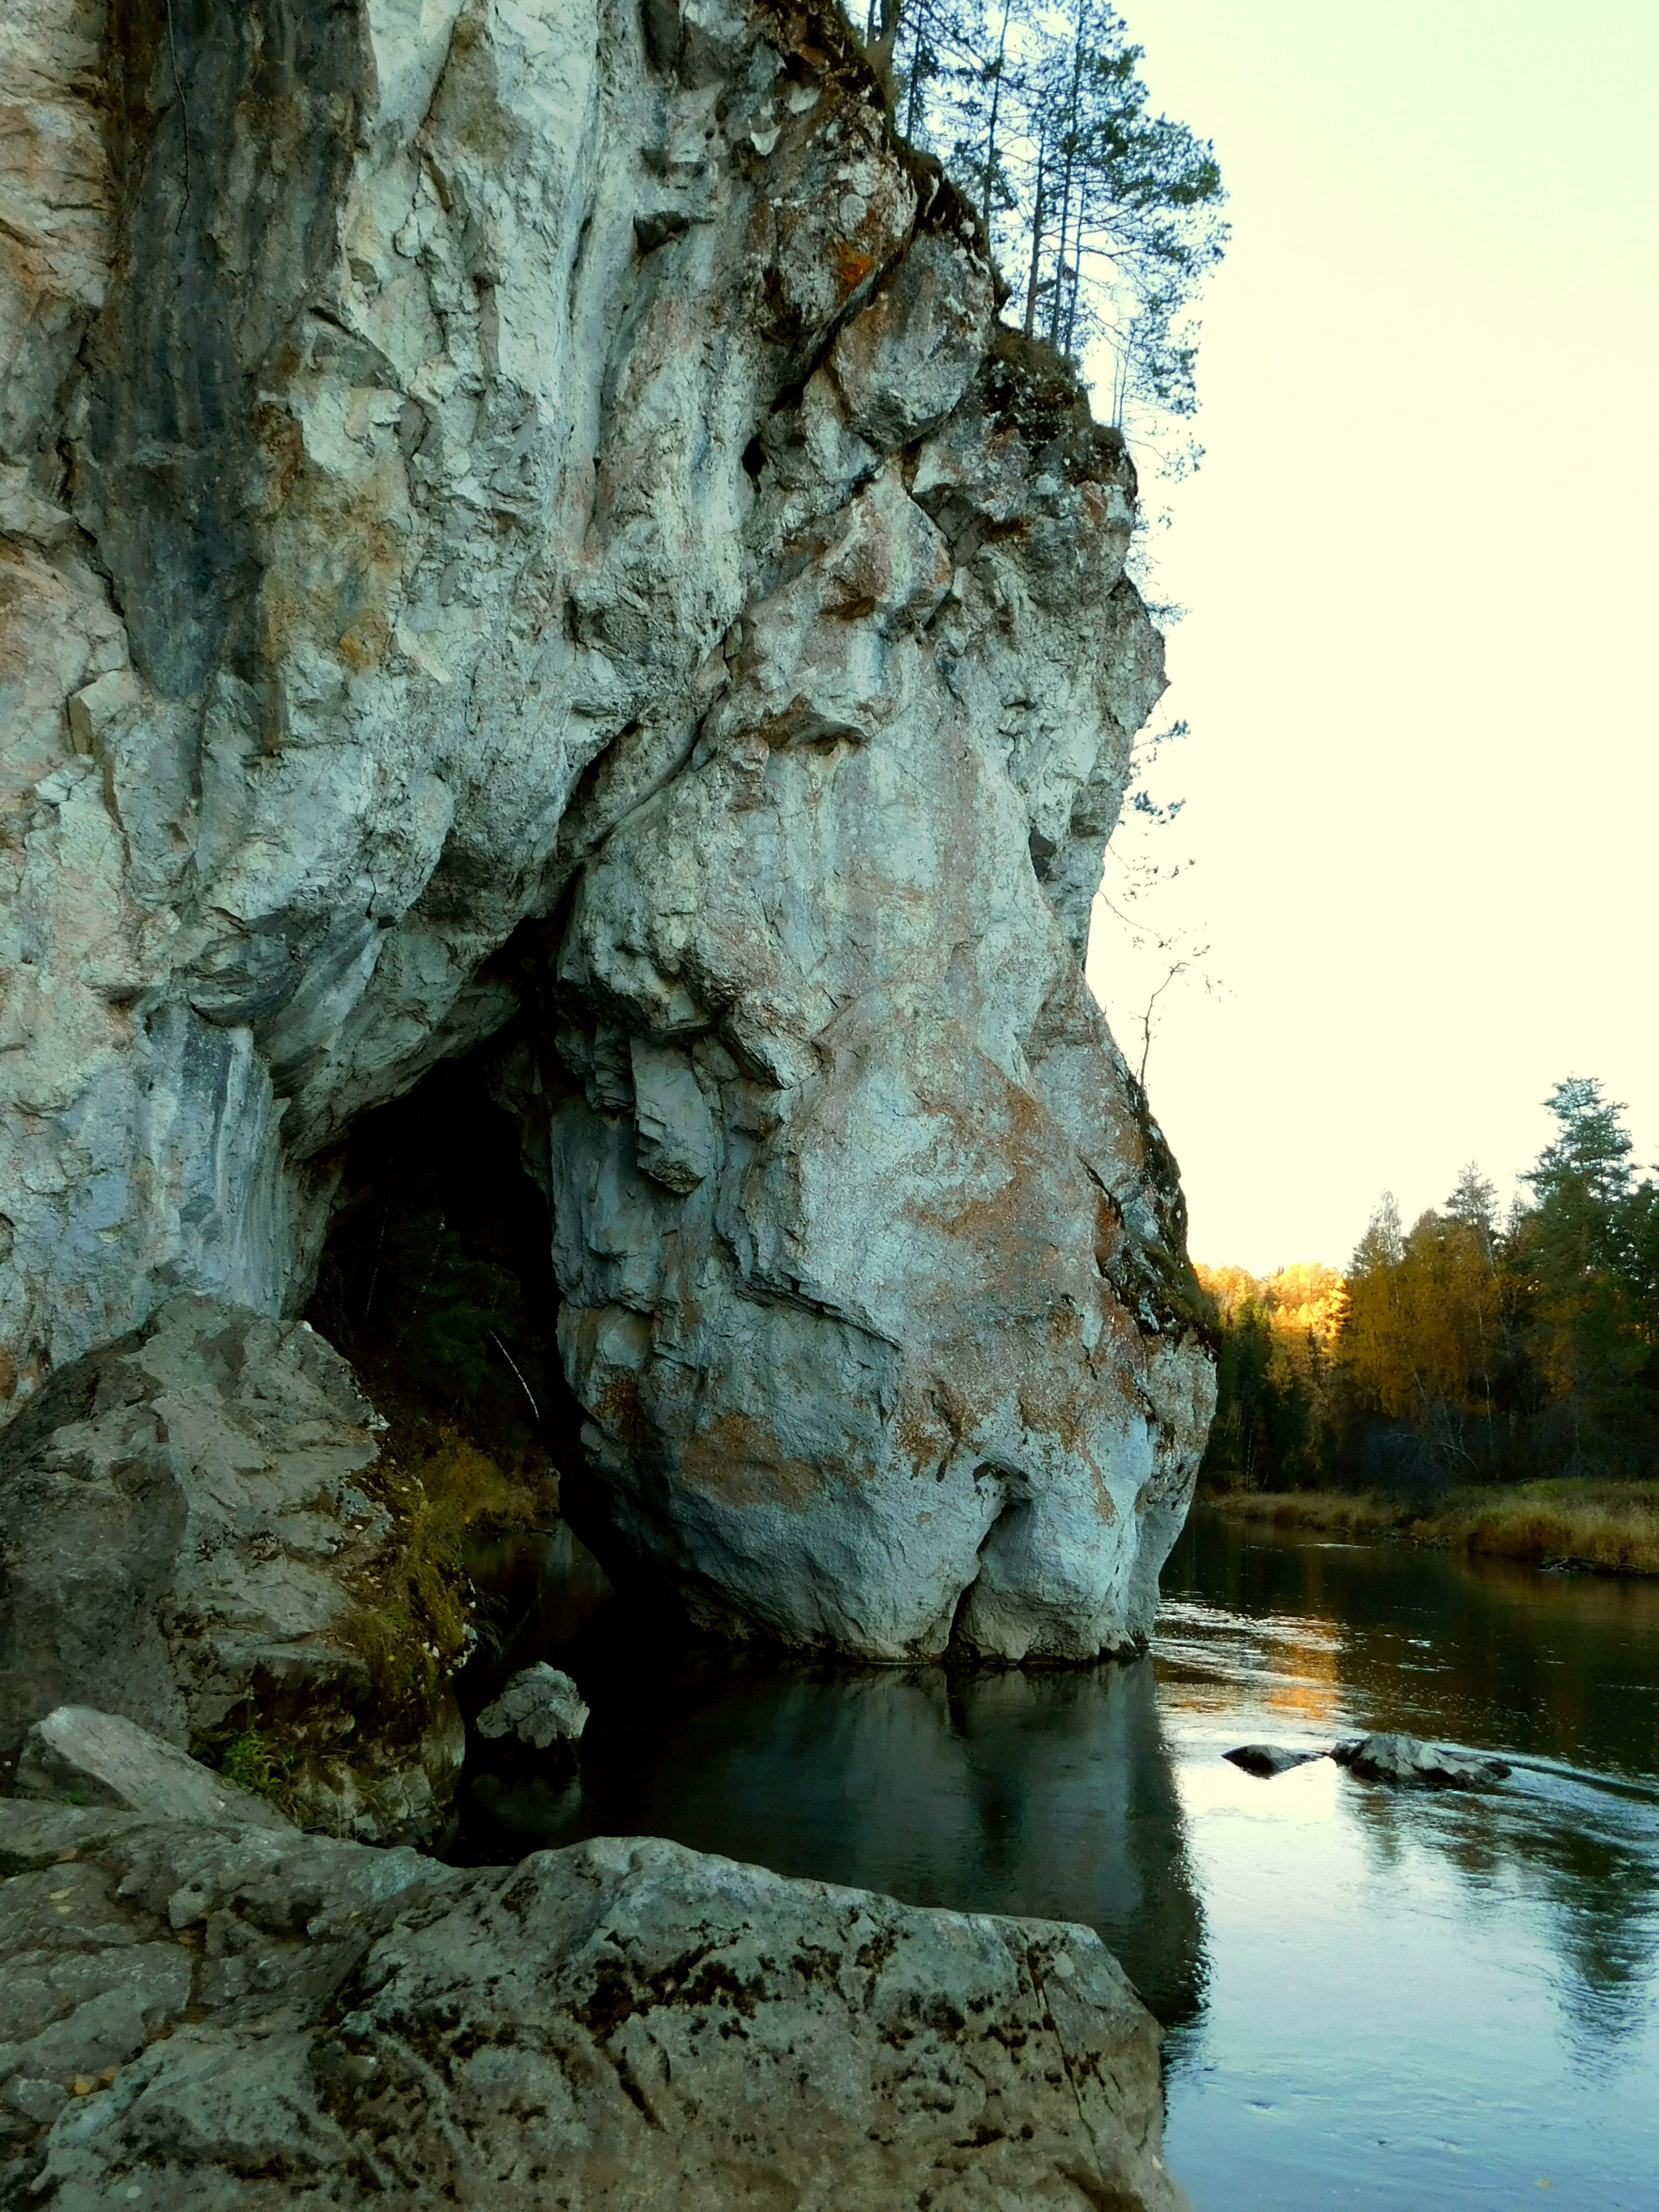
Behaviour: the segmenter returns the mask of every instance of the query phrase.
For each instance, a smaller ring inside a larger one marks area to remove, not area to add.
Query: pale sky
[[[1294,1258],[1345,1262],[1381,1189],[1393,1187],[1407,1218],[1443,1198],[1472,1156],[1508,1195],[1549,1132],[1540,1101],[1564,1074],[1595,1073],[1629,1106],[1640,1160],[1659,1159],[1659,1039],[1654,1012],[1659,780],[1653,664],[1658,649],[1659,3],[1644,0],[1121,0],[1157,105],[1213,140],[1230,193],[1233,246],[1203,309],[1200,474],[1170,494],[1174,524],[1159,545],[1159,592],[1189,610],[1170,635],[1169,714],[1188,718],[1194,735],[1165,752],[1155,787],[1188,804],[1151,849],[1194,865],[1148,910],[1207,939],[1218,996],[1183,976],[1166,994],[1147,1069],[1153,1105],[1185,1172],[1195,1257],[1267,1271]],[[1090,974],[1133,1060],[1149,970],[1097,908]]]

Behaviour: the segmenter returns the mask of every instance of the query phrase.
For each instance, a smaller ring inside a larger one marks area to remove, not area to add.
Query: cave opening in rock
[[[577,1446],[579,1413],[564,1384],[555,1340],[560,1297],[552,1268],[550,1214],[545,1195],[523,1166],[518,1127],[489,1092],[497,1054],[485,1050],[435,1067],[408,1093],[362,1117],[346,1146],[333,1212],[307,1317],[354,1364],[373,1401],[404,1447],[431,1444],[435,1431],[453,1429],[510,1468],[545,1477]]]
[[[525,1534],[542,1534],[558,1520],[561,1474],[580,1463],[580,1410],[565,1383],[556,1341],[560,1297],[551,1263],[551,1227],[547,1198],[524,1166],[519,1125],[491,1093],[511,1045],[500,1040],[435,1067],[404,1097],[362,1116],[344,1147],[337,1198],[307,1319],[349,1360],[386,1427],[382,1450],[398,1472],[422,1486],[441,1572],[461,1565],[484,1595],[486,1642],[495,1643],[490,1616],[513,1610],[536,1583],[533,1544],[526,1553]]]

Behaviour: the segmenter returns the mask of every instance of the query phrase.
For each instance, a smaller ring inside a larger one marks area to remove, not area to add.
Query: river
[[[473,1772],[458,1856],[494,1858],[598,1833],[653,1832],[785,1871],[872,1887],[914,1902],[1083,1920],[1098,1928],[1167,2029],[1168,2160],[1202,2212],[1401,2212],[1548,2203],[1593,2212],[1659,2212],[1659,1584],[1482,1565],[1398,1544],[1342,1542],[1246,1525],[1200,1510],[1170,1559],[1153,1654],[1133,1666],[991,1674],[744,1663],[645,1635],[566,1537],[532,1588],[520,1563],[507,1666],[543,1656],[571,1668],[593,1705],[578,1779],[525,1789]],[[1503,1753],[1516,1771],[1496,1793],[1404,1794],[1358,1782],[1325,1759],[1263,1783],[1221,1756],[1249,1741],[1312,1747],[1378,1728]]]

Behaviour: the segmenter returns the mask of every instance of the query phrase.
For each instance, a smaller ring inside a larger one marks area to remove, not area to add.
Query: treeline
[[[1225,247],[1221,175],[1212,147],[1182,125],[1153,112],[1139,69],[1143,55],[1109,0],[866,0],[865,39],[891,85],[896,123],[912,141],[935,155],[979,211],[1003,276],[1006,318],[1074,360],[1097,344],[1110,356],[1105,413],[1145,441],[1194,409],[1197,291]]]
[[[1262,1279],[1237,1270],[1199,1270],[1218,1311],[1220,1400],[1204,1469],[1206,1479],[1231,1486],[1267,1489],[1337,1486],[1424,1491],[1542,1477],[1650,1478],[1659,1471],[1659,1182],[1633,1168],[1623,1112],[1592,1079],[1561,1083],[1547,1102],[1557,1132],[1523,1181],[1525,1194],[1501,1220],[1493,1187],[1470,1165],[1445,1203],[1404,1229],[1391,1194],[1378,1205],[1346,1273],[1302,1266]]]

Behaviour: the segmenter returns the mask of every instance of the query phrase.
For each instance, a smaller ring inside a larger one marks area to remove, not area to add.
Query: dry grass
[[[1608,1572],[1659,1576],[1659,1483],[1620,1483],[1558,1479],[1512,1486],[1455,1492],[1429,1510],[1387,1497],[1326,1492],[1221,1492],[1206,1500],[1232,1516],[1349,1534],[1391,1534],[1474,1553],[1544,1563],[1567,1561]]]
[[[1659,1576],[1659,1484],[1604,1484],[1560,1480],[1528,1484],[1501,1492],[1466,1492],[1454,1498],[1412,1533],[1477,1553],[1543,1561],[1567,1559],[1607,1571]]]
[[[1413,1518],[1412,1508],[1401,1501],[1364,1494],[1314,1492],[1278,1492],[1235,1491],[1205,1493],[1204,1501],[1235,1517],[1291,1526],[1311,1527],[1349,1534],[1386,1532],[1404,1528]]]

